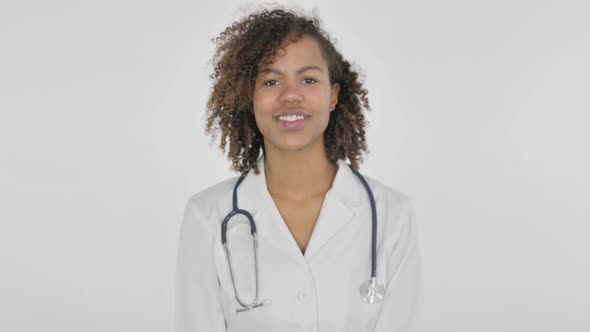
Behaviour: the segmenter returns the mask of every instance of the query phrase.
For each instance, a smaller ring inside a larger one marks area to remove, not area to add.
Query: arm
[[[374,332],[412,332],[416,331],[416,321],[421,283],[421,262],[418,241],[417,230],[413,208],[411,202],[406,198],[400,214],[401,222],[400,235],[390,258],[391,264],[398,264],[397,268],[391,279],[386,282],[386,292],[380,313],[375,326]]]
[[[219,287],[214,259],[214,254],[212,248],[213,239],[211,230],[207,228],[202,212],[193,199],[189,199],[186,204],[180,230],[176,271],[175,305],[176,315],[176,332],[219,332],[226,331],[225,323],[221,308],[219,296]]]

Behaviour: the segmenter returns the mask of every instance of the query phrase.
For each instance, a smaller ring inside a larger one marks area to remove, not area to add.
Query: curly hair
[[[370,110],[367,96],[368,92],[359,81],[357,72],[353,71],[350,64],[336,49],[330,37],[320,26],[320,21],[316,14],[310,17],[296,13],[292,10],[276,9],[271,11],[265,10],[253,13],[229,26],[215,38],[210,40],[217,45],[214,57],[214,72],[209,76],[213,81],[213,87],[207,103],[207,120],[205,134],[212,135],[210,145],[216,138],[217,132],[221,131],[220,149],[224,152],[229,137],[229,150],[226,157],[232,161],[232,170],[246,174],[253,168],[255,174],[260,174],[256,162],[260,153],[265,151],[263,136],[256,124],[253,105],[254,83],[260,69],[272,62],[277,52],[304,35],[312,37],[319,43],[322,55],[328,64],[330,84],[338,83],[340,87],[336,108],[330,114],[329,122],[324,133],[326,157],[334,164],[340,159],[349,159],[351,166],[358,170],[359,164],[363,162],[362,152],[369,153],[365,136],[366,121],[361,107]]]

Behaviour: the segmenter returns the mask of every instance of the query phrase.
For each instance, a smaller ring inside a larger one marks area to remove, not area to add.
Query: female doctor
[[[245,332],[308,331],[312,332],[414,331],[420,285],[420,261],[416,226],[412,206],[406,195],[358,172],[361,153],[367,151],[362,108],[369,109],[367,93],[349,64],[336,49],[319,24],[318,17],[309,18],[287,10],[263,10],[231,25],[214,40],[218,44],[213,88],[208,104],[207,134],[219,129],[222,135],[220,147],[223,151],[229,138],[228,158],[241,175],[222,181],[191,196],[186,204],[180,232],[176,277],[176,332]]]

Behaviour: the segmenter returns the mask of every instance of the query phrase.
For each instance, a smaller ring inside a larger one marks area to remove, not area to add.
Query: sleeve
[[[413,207],[409,199],[405,198],[400,216],[402,221],[399,238],[389,259],[391,264],[398,264],[397,268],[391,278],[386,284],[386,294],[384,298],[379,316],[377,319],[374,332],[412,332],[416,331],[416,321],[418,310],[421,285],[421,261],[418,240],[418,234]]]
[[[189,199],[186,204],[180,229],[176,270],[175,303],[175,322],[176,332],[219,332],[226,331],[226,328],[219,297],[219,286],[214,259],[212,232],[207,229],[203,214],[193,199]]]

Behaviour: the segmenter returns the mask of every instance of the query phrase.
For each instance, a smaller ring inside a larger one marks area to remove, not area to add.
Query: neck
[[[269,192],[273,198],[277,198],[301,201],[325,194],[331,187],[337,171],[338,165],[333,164],[327,157],[322,143],[318,147],[307,150],[293,151],[285,151],[273,149],[270,144],[264,144],[267,148],[264,155],[265,161],[265,172],[267,185]]]

